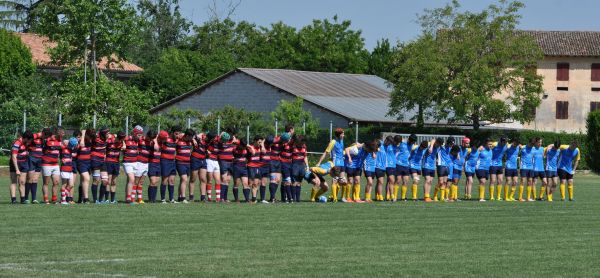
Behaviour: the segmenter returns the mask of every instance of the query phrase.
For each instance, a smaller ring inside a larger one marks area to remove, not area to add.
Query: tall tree
[[[498,5],[492,5],[478,13],[459,11],[460,6],[456,0],[442,8],[428,10],[419,19],[425,31],[436,36],[435,40],[443,54],[448,92],[442,95],[438,104],[439,109],[451,109],[453,113],[452,120],[472,123],[473,129],[479,129],[482,121],[496,123],[512,120],[527,122],[533,119],[532,109],[541,103],[542,77],[536,74],[537,63],[543,56],[539,47],[530,37],[518,32],[516,28],[520,18],[519,10],[525,6],[519,1],[500,0]]]
[[[86,0],[62,0],[46,2],[37,6],[36,11],[39,17],[39,24],[33,27],[35,31],[44,34],[57,43],[57,47],[50,50],[51,57],[56,62],[62,64],[71,64],[77,61],[81,61],[87,48],[90,53],[95,53],[95,57],[88,58],[97,61],[106,58],[110,61],[125,58],[129,46],[136,42],[136,36],[131,36],[135,26],[135,9],[125,0],[106,0],[102,1]]]
[[[383,40],[378,40],[376,45],[372,52],[370,53],[368,61],[368,73],[371,74],[376,75],[390,81],[392,69],[391,67],[392,63],[392,59],[395,49],[391,45],[388,39],[381,39]]]
[[[181,15],[180,11],[179,0],[140,0],[137,5],[138,16],[137,17],[137,35],[143,43],[137,45],[133,45],[131,52],[131,60],[140,66],[145,67],[155,63],[157,59],[164,50],[171,47],[176,47],[182,44],[187,37],[192,23]]]
[[[439,99],[447,89],[445,80],[446,70],[443,60],[442,53],[440,52],[433,36],[425,34],[420,37],[416,40],[405,44],[399,44],[398,48],[391,59],[391,65],[392,69],[388,80],[394,84],[394,90],[391,95],[389,115],[395,116],[399,119],[406,119],[407,114],[413,114],[408,120],[416,120],[417,127],[423,127],[427,118],[440,119],[448,114],[437,109]]]

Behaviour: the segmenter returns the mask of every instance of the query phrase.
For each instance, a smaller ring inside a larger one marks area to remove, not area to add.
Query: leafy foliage
[[[596,110],[588,114],[586,124],[587,129],[586,146],[588,146],[587,151],[582,153],[585,159],[591,170],[596,173],[600,173],[600,111]]]
[[[5,30],[0,29],[0,92],[2,95],[1,99],[3,102],[6,98],[7,88],[7,84],[11,79],[30,75],[35,71],[35,67],[33,63],[31,54],[28,48],[21,42],[20,38]]]
[[[306,123],[306,135],[313,138],[316,137],[319,127],[317,120],[313,118],[311,112],[303,109],[303,99],[297,98],[292,101],[281,100],[280,103],[272,113],[271,111],[271,118],[273,121],[278,120],[280,124],[279,128],[283,129],[284,125],[290,124],[294,126],[298,134],[301,134],[303,124]]]

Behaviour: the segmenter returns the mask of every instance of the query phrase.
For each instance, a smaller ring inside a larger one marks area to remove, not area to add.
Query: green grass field
[[[598,276],[600,272],[600,179],[595,175],[576,177],[575,202],[537,202],[531,203],[485,202],[432,203],[414,202],[360,204],[327,203],[275,204],[149,204],[132,206],[126,205],[7,205],[7,188],[0,193],[2,214],[0,252],[0,276],[89,277],[244,276],[412,276],[570,276],[575,277]],[[307,200],[308,187],[303,188],[303,196]]]

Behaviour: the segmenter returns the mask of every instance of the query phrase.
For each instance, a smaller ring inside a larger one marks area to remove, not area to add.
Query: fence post
[[[247,125],[246,130],[246,143],[248,144],[250,141],[250,125]]]
[[[93,119],[93,128],[96,129],[97,121],[97,114],[98,113],[94,112]]]
[[[218,134],[222,133],[220,132],[221,126],[220,128],[221,124],[221,117],[219,116],[217,120],[217,134]]]
[[[161,120],[160,122],[161,118],[159,114],[158,118],[157,131],[157,135],[160,131],[161,123]]]
[[[357,120],[355,123],[355,139],[357,144],[359,141],[358,134],[359,136],[359,124]]]
[[[126,116],[125,123],[125,128],[126,136],[129,136],[129,116]]]
[[[191,128],[191,117],[188,117],[187,120],[187,127],[188,129]]]
[[[278,121],[279,120],[275,119],[275,136],[278,136]]]
[[[22,131],[24,132],[26,130],[27,124],[27,117],[26,110],[24,110],[23,115],[23,126]]]
[[[58,118],[58,126],[62,126],[62,113],[59,113]]]
[[[303,121],[303,135],[306,135],[306,121]]]
[[[331,120],[330,119],[329,132],[329,141],[331,141],[333,137],[333,124]]]

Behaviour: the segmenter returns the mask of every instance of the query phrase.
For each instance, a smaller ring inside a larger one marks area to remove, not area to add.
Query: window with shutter
[[[556,119],[568,119],[568,101],[557,101],[556,104]]]
[[[600,63],[593,63],[591,66],[591,81],[600,81]]]
[[[569,81],[569,63],[557,63],[557,81]]]

